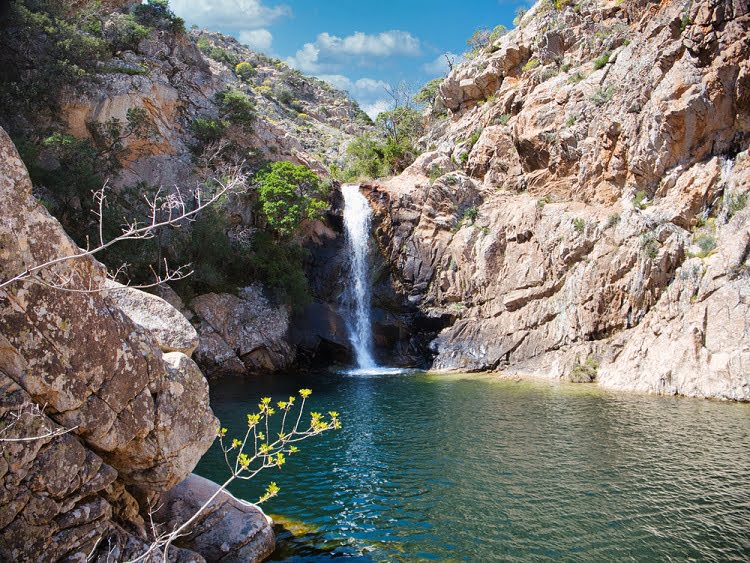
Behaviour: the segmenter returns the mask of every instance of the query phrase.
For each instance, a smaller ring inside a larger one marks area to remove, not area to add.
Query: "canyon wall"
[[[748,320],[750,213],[746,208],[750,176],[750,14],[742,1],[718,0],[699,1],[628,1],[538,2],[514,29],[453,70],[442,83],[428,116],[430,131],[421,142],[429,149],[400,176],[366,187],[376,212],[376,237],[391,269],[391,282],[404,298],[431,318],[450,323],[432,343],[435,369],[488,370],[562,378],[585,366],[598,364],[597,379],[604,386],[661,393],[750,400],[750,339]]]

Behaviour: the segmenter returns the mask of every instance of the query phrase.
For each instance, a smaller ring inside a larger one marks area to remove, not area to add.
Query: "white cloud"
[[[265,29],[259,29],[255,30],[246,30],[240,31],[238,38],[240,43],[244,44],[257,51],[266,51],[270,49],[273,39],[271,32]]]
[[[447,52],[436,57],[433,61],[426,63],[422,66],[423,71],[428,74],[437,76],[438,75],[446,75],[450,69],[446,56],[452,61],[455,66],[461,63],[464,57],[451,52]]]
[[[371,103],[365,103],[361,105],[363,110],[370,118],[374,120],[381,112],[387,111],[391,109],[391,102],[386,99],[378,99]]]
[[[175,13],[183,18],[190,24],[195,24],[213,31],[220,31],[226,33],[237,33],[243,30],[254,30],[267,27],[279,18],[292,15],[291,8],[285,5],[275,6],[265,6],[262,0],[171,0],[170,6]]]
[[[361,78],[357,80],[353,80],[344,75],[336,74],[319,74],[318,78],[327,82],[338,89],[348,91],[354,98],[370,97],[374,94],[382,94],[388,85],[386,82],[367,77]]]
[[[381,80],[377,80],[369,78],[363,78],[356,81],[353,85],[359,90],[373,92],[382,92],[388,85],[387,83]]]
[[[318,35],[314,43],[305,43],[302,48],[298,50],[294,56],[287,59],[288,64],[302,71],[312,73],[330,72],[341,68],[343,63],[366,65],[369,58],[376,57],[384,58],[398,55],[403,56],[419,56],[421,52],[421,44],[419,39],[407,32],[399,30],[392,30],[372,35],[358,32],[342,38],[325,32]]]
[[[421,52],[420,41],[408,32],[397,30],[393,30],[373,35],[369,35],[362,32],[357,32],[343,38],[325,33],[319,34],[316,41],[323,49],[331,53],[337,54],[358,56],[367,55],[381,57],[386,57],[395,55],[418,56]]]

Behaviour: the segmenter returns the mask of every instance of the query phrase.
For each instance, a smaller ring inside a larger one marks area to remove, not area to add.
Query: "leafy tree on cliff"
[[[431,106],[434,102],[438,94],[439,88],[443,80],[443,77],[438,77],[424,84],[414,97],[414,101],[419,104]]]
[[[303,220],[307,220],[320,218],[327,207],[326,198],[326,190],[318,177],[310,170],[304,166],[298,166],[286,161],[272,163],[264,168],[256,177],[261,208],[271,228],[282,236],[291,236],[297,231]]]

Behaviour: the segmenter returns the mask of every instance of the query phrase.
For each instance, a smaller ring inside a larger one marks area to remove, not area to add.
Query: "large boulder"
[[[190,357],[198,346],[199,340],[196,330],[178,310],[163,298],[107,280],[107,294],[128,317],[136,324],[150,333],[155,339],[163,352],[181,352]]]
[[[124,486],[152,492],[168,490],[187,476],[213,441],[218,424],[209,406],[207,382],[193,361],[179,351],[163,355],[155,337],[143,326],[135,323],[106,292],[107,277],[104,268],[90,257],[63,259],[80,251],[61,227],[33,197],[28,174],[7,134],[0,128],[0,212],[0,284],[49,261],[57,263],[0,288],[0,415],[6,424],[18,418],[18,412],[32,413],[10,427],[11,437],[40,438],[2,445],[0,499],[0,558],[10,560],[44,560],[97,558],[100,550],[110,550],[123,560],[145,550],[148,540],[136,502]],[[203,561],[202,556],[176,551],[172,560]],[[160,302],[163,311],[174,318],[178,313]]]
[[[200,515],[185,534],[175,541],[175,545],[200,553],[209,561],[220,561],[224,563],[252,563],[265,560],[275,549],[275,538],[271,519],[256,505],[238,499],[226,491],[221,491],[218,484],[197,475],[193,474],[171,490],[161,495],[158,501],[160,508],[155,514],[155,520],[170,530],[176,529],[190,519],[202,508]]]

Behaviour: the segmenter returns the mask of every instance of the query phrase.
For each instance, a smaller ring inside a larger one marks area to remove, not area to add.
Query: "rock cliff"
[[[538,2],[513,30],[449,73],[428,116],[430,130],[422,142],[428,149],[402,175],[367,188],[377,214],[376,236],[391,267],[391,284],[426,315],[450,323],[432,343],[435,368],[499,371],[559,378],[587,362],[598,363],[598,381],[606,386],[663,393],[750,400],[748,309],[748,199],[750,120],[750,15],[744,2],[728,0]]]
[[[189,355],[197,344],[197,334],[187,322],[162,299],[118,286],[92,291],[107,284],[104,267],[90,257],[57,263],[28,279],[0,288],[0,515],[0,558],[7,561],[42,560],[126,560],[142,552],[150,539],[144,521],[149,508],[135,500],[168,491],[188,476],[213,441],[218,424],[209,406],[207,381]],[[4,281],[36,265],[76,253],[78,249],[53,217],[32,196],[29,176],[6,132],[0,129],[0,222],[0,278]],[[172,559],[203,562],[203,554],[175,548]],[[267,555],[273,548],[273,541],[264,536],[257,551]],[[258,538],[271,533],[264,516],[260,527],[266,530]],[[172,317],[172,326],[163,326]]]

